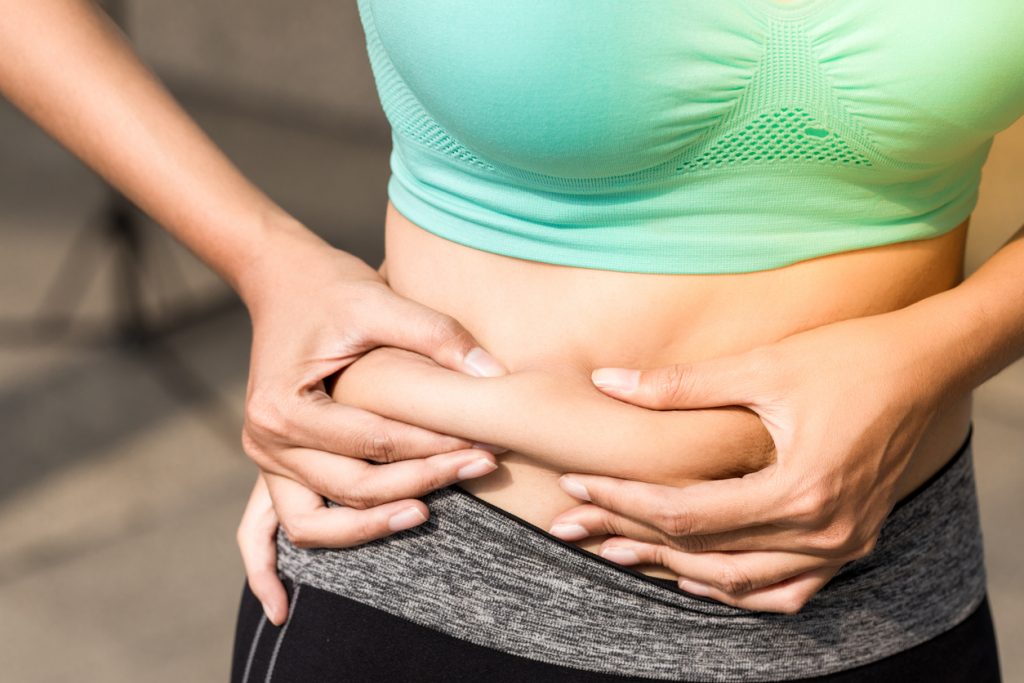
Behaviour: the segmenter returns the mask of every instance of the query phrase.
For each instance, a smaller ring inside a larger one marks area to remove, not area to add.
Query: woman
[[[165,100],[147,92],[154,109],[130,120],[176,122],[168,166],[102,140],[97,152],[50,106],[33,107],[33,89],[4,73],[5,92],[234,281],[253,312],[256,335],[247,442],[281,513],[280,569],[292,588],[287,621],[266,562],[273,549],[248,540],[278,524],[258,483],[242,530],[252,581],[278,628],[268,625],[251,593],[242,600],[234,676],[244,680],[527,680],[787,680],[822,675],[834,680],[998,679],[970,471],[969,390],[1021,355],[1021,242],[1013,241],[962,284],[963,241],[988,143],[1024,110],[1016,30],[1024,14],[1007,0],[931,15],[915,3],[746,2],[512,5],[476,1],[445,12],[435,3],[366,3],[359,6],[382,101],[396,134],[387,215],[387,293],[363,266],[326,252],[237,177]],[[295,421],[291,402],[351,421],[375,414],[413,426],[376,440],[378,421],[345,440]],[[331,329],[288,328],[303,290],[348,314],[339,347]],[[195,198],[184,211],[130,172],[144,160]],[[231,228],[229,207],[243,226],[258,218],[273,245],[252,245]],[[446,450],[454,453],[372,467],[325,451],[397,460]],[[300,388],[271,409],[265,397],[288,382]],[[219,181],[198,189],[185,160]],[[470,348],[480,339],[498,360]],[[324,508],[321,494],[346,506]]]
[[[1020,306],[1005,294],[1021,292],[1019,241],[961,285],[964,237],[991,135],[1014,121],[1024,108],[1020,78],[1024,55],[1014,36],[1024,14],[1006,1],[903,23],[921,7],[822,2],[650,3],[617,7],[556,3],[541,7],[366,2],[359,5],[382,104],[395,132],[386,226],[386,276],[392,290],[459,319],[511,372],[496,378],[466,378],[408,352],[380,348],[344,369],[332,391],[337,400],[397,419],[511,449],[494,474],[425,497],[434,518],[418,530],[341,552],[303,551],[320,543],[303,526],[285,524],[279,568],[294,588],[285,630],[260,633],[254,601],[243,607],[235,671],[314,678],[347,673],[361,679],[596,679],[618,675],[677,680],[784,680],[826,674],[837,680],[960,680],[998,677],[969,465],[970,389],[1021,353]],[[638,571],[625,571],[571,544]],[[377,502],[351,493],[347,505]],[[380,643],[396,631],[405,641]]]

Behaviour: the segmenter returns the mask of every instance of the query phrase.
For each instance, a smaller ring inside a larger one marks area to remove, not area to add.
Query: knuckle
[[[379,535],[378,531],[379,523],[372,519],[367,515],[361,515],[358,522],[354,523],[351,535],[349,539],[349,545],[360,545],[374,539]]]
[[[688,567],[683,556],[675,549],[667,546],[659,545],[655,545],[650,549],[654,564],[665,567],[673,571],[680,576],[684,576],[687,572]]]
[[[353,440],[355,453],[360,458],[380,463],[391,463],[399,460],[399,454],[396,442],[390,434],[377,432],[365,432],[355,436]]]
[[[682,397],[689,381],[689,374],[684,366],[680,365],[671,365],[660,370],[656,376],[655,386],[654,388],[658,397],[664,400],[669,401]]]
[[[708,537],[701,535],[694,535],[690,536],[682,536],[671,539],[671,545],[684,552],[695,553],[705,552],[711,550],[711,543]]]
[[[431,318],[427,332],[428,344],[437,351],[451,347],[460,346],[464,343],[465,331],[459,322],[452,316],[443,313],[439,313]]]
[[[790,517],[796,522],[806,526],[815,526],[820,525],[830,517],[835,509],[838,496],[831,491],[820,487],[813,487],[805,490],[796,495],[790,503],[789,508]]]
[[[246,404],[244,434],[248,435],[249,439],[256,444],[270,440],[276,440],[289,432],[290,421],[282,410],[279,403],[255,397]]]
[[[241,431],[240,436],[240,440],[243,451],[251,457],[255,457],[256,452],[262,451],[260,445],[252,435],[249,429],[249,425],[245,425]]]
[[[832,554],[840,553],[846,549],[847,540],[842,530],[834,527],[828,527],[812,535],[811,545],[817,550]]]
[[[815,534],[814,544],[816,548],[834,554],[849,554],[857,552],[864,543],[864,539],[860,538],[856,525],[848,521],[834,522]]]
[[[286,520],[282,520],[281,526],[288,540],[296,547],[302,549],[306,549],[314,547],[313,531],[309,523],[303,517],[299,516]]]
[[[734,565],[726,563],[719,567],[714,580],[716,585],[722,590],[727,593],[734,594],[741,594],[746,593],[754,588],[753,582],[747,574]]]
[[[622,519],[614,515],[601,511],[597,517],[586,525],[588,529],[599,529],[609,534],[619,536],[629,536],[628,531]]]
[[[247,427],[241,431],[241,446],[245,454],[252,460],[259,465],[264,464],[267,459],[267,452],[259,441],[254,437]]]
[[[866,557],[872,553],[877,545],[877,537],[870,537],[865,541],[858,545],[851,555],[850,559],[860,559]]]
[[[338,487],[337,483],[331,479],[330,472],[324,472],[314,468],[303,468],[300,473],[301,477],[295,480],[305,488],[323,497],[330,498],[334,496]]]
[[[663,506],[659,510],[654,521],[657,527],[673,537],[691,537],[694,527],[693,518],[684,512],[667,506]],[[694,539],[690,538],[687,541],[691,541]]]
[[[372,477],[367,474],[349,481],[340,493],[340,497],[345,505],[357,509],[367,509],[388,502],[379,487],[373,486]]]
[[[418,488],[424,491],[434,491],[446,486],[457,478],[457,470],[453,472],[451,466],[428,467],[425,471],[419,474],[416,483]]]

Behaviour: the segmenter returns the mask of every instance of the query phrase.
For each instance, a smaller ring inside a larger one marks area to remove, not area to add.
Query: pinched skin
[[[500,445],[557,471],[603,474],[644,481],[681,485],[699,480],[733,477],[761,469],[774,461],[774,445],[755,414],[739,407],[686,411],[654,411],[634,406],[606,396],[593,386],[588,373],[565,367],[525,367],[499,378],[476,378],[443,368],[424,356],[384,346],[365,355],[343,372],[334,389],[335,400],[393,418],[480,442]],[[718,435],[731,434],[725,442]]]
[[[554,517],[580,503],[558,487],[558,477],[565,472],[602,474],[677,486],[696,481],[738,476],[768,466],[775,458],[774,444],[760,419],[746,408],[652,411],[615,400],[591,385],[590,372],[597,367],[653,368],[743,352],[831,322],[895,310],[960,283],[967,223],[940,237],[832,255],[768,271],[713,275],[671,275],[615,272],[534,262],[482,251],[441,238],[416,226],[388,203],[385,226],[387,259],[380,271],[396,293],[454,317],[511,372],[502,378],[478,378],[450,371],[419,355],[393,348],[376,348],[345,369],[333,389],[335,399],[426,428],[512,449],[498,456],[499,468],[490,475],[460,483],[461,488],[545,530]],[[902,497],[943,465],[960,445],[970,419],[970,393],[951,398],[945,411],[930,423],[896,489]],[[585,550],[596,550],[605,537],[597,536],[576,543]],[[663,567],[635,566],[646,574],[675,577]]]

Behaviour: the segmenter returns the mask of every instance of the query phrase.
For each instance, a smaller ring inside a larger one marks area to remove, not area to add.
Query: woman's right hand
[[[252,563],[251,557],[267,558],[267,542],[279,522],[292,542],[301,547],[343,547],[356,545],[423,523],[430,513],[417,497],[457,481],[489,474],[496,466],[494,454],[466,440],[385,418],[332,400],[324,382],[375,347],[392,346],[419,353],[452,370],[476,376],[499,376],[507,373],[454,318],[393,293],[382,275],[357,258],[330,246],[308,233],[292,233],[284,245],[266,245],[266,258],[251,264],[239,288],[253,321],[253,339],[243,435],[244,450],[263,471],[237,535],[252,588],[273,623],[282,623],[287,613],[283,590],[268,578],[263,562]],[[340,503],[343,507],[326,507],[324,498]]]
[[[453,370],[480,375],[504,374],[504,370],[455,319],[394,294],[380,275],[359,259],[333,248],[297,222],[239,172],[138,57],[124,32],[91,0],[0,0],[0,93],[206,262],[239,292],[253,317],[254,335],[243,441],[246,451],[268,475],[271,496],[280,504],[278,492],[289,487],[306,502],[277,506],[282,525],[308,545],[336,543],[354,533],[356,519],[365,526],[357,535],[367,538],[391,533],[388,524],[371,523],[371,513],[347,517],[313,505],[324,496],[361,511],[387,504],[373,513],[387,516],[392,526],[405,524],[428,512],[414,497],[467,476],[479,476],[495,463],[493,455],[460,440],[332,402],[322,382],[375,346],[395,346],[420,353]],[[373,469],[366,461],[392,463]]]

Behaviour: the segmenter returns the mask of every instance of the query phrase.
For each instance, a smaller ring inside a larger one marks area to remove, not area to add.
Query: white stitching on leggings
[[[252,640],[244,672],[242,679],[242,683],[247,683],[251,670],[252,664],[256,650],[257,645],[262,631],[267,620],[266,613],[262,614],[262,615]]]
[[[270,660],[265,680],[265,683],[270,683],[272,677],[280,647],[287,630],[290,624],[298,602],[301,586],[297,585],[294,592],[287,619],[282,629],[278,635]]]
[[[983,553],[969,443],[965,440],[951,466],[887,519],[873,554],[845,565],[833,581],[796,615],[758,613],[702,602],[593,559],[574,546],[531,531],[506,511],[499,513],[455,486],[425,495],[432,517],[422,525],[374,542],[337,550],[303,550],[293,546],[282,531],[278,536],[280,573],[307,586],[332,592],[461,640],[536,660],[595,672],[672,680],[733,681],[791,680],[853,668],[913,647],[957,625],[977,608],[986,593]]]

